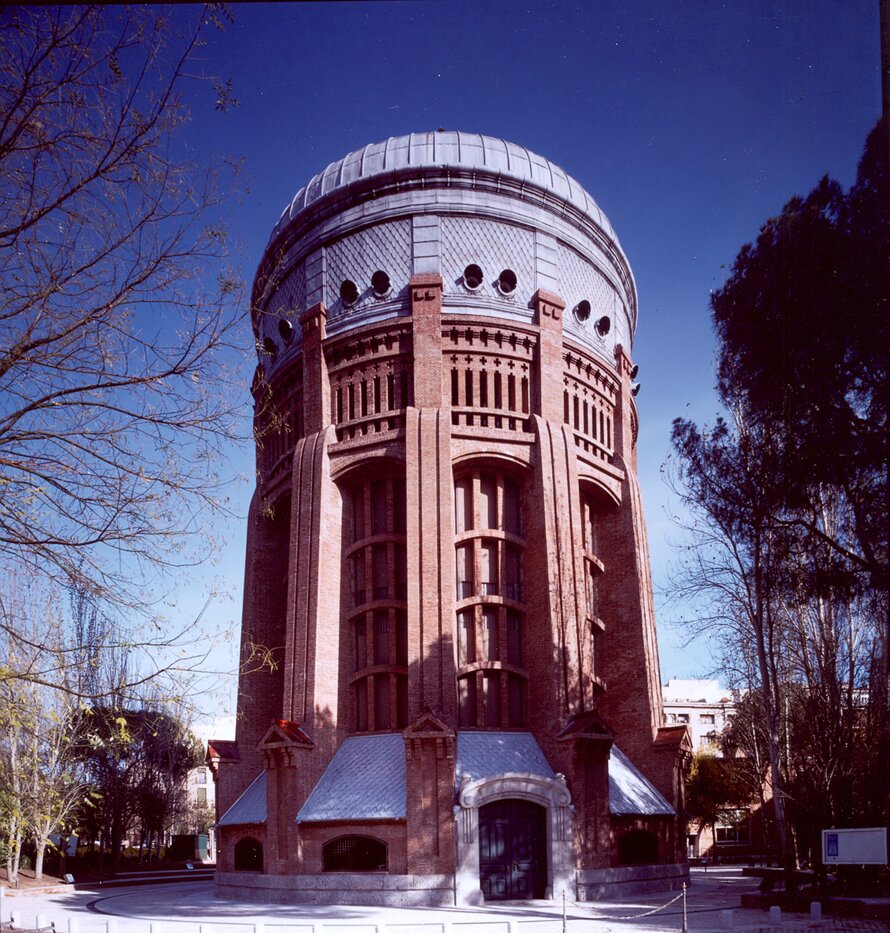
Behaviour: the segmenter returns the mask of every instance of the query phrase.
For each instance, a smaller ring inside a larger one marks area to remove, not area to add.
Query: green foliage
[[[826,177],[805,197],[796,197],[762,227],[756,242],[742,247],[724,287],[712,295],[712,312],[719,343],[718,393],[727,413],[710,429],[677,418],[672,435],[682,496],[694,516],[683,578],[684,591],[704,598],[696,627],[718,643],[732,681],[748,692],[727,743],[743,750],[749,788],[769,772],[780,844],[787,864],[793,848],[792,823],[803,846],[813,847],[819,827],[883,823],[887,818],[890,778],[882,760],[890,741],[890,617],[888,610],[887,351],[890,341],[890,199],[884,129],[880,122],[868,139],[854,187],[848,192]]]
[[[686,782],[686,808],[688,817],[700,825],[714,825],[723,811],[745,809],[753,798],[750,786],[739,773],[733,759],[728,759],[704,752],[697,752],[693,757]]]
[[[713,318],[719,341],[719,393],[727,407],[743,406],[747,417],[769,433],[774,454],[775,487],[797,522],[832,546],[835,575],[866,572],[869,586],[887,590],[887,402],[890,392],[886,375],[890,337],[890,189],[883,123],[878,124],[868,138],[854,187],[847,194],[827,176],[804,198],[796,197],[762,227],[756,243],[742,247],[726,285],[712,296]],[[830,529],[820,526],[813,502],[818,488],[837,490],[849,503],[843,520]]]
[[[203,761],[202,745],[176,716],[153,708],[94,707],[83,712],[87,725],[78,750],[95,791],[88,813],[84,813],[84,821],[105,837],[115,858],[123,839],[131,829],[138,827],[141,833],[157,837],[171,825],[184,807],[184,787],[188,772]]]

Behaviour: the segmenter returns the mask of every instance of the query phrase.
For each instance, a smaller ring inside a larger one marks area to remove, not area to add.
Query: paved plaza
[[[642,896],[580,905],[567,903],[564,919],[562,905],[545,902],[494,905],[483,908],[416,908],[410,909],[304,905],[261,905],[216,899],[210,881],[88,891],[62,888],[51,892],[6,894],[2,902],[4,927],[12,915],[16,928],[33,928],[39,917],[42,924],[53,923],[58,933],[253,933],[258,925],[267,933],[397,933],[562,933],[663,933],[682,930],[682,898],[666,894]],[[694,869],[687,893],[688,930],[695,933],[732,929],[746,933],[890,933],[888,924],[878,921],[829,918],[814,922],[804,915],[785,914],[780,924],[771,923],[767,911],[739,909],[740,895],[755,890],[757,881],[743,877],[739,868],[721,868],[708,870]]]

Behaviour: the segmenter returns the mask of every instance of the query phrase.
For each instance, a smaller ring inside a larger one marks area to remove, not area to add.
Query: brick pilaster
[[[552,293],[539,289],[531,299],[536,313],[535,321],[540,329],[538,347],[536,381],[538,388],[535,411],[548,421],[561,424],[563,420],[563,357],[562,318],[566,303],[560,297]]]
[[[455,778],[455,735],[440,719],[427,714],[405,731],[406,781],[407,871],[412,874],[437,874],[449,872],[453,869],[455,824],[452,807]]]
[[[330,385],[323,350],[323,344],[326,334],[326,323],[327,311],[324,305],[319,303],[303,313],[300,318],[302,332],[304,429],[307,436],[322,430],[331,423]]]
[[[414,404],[418,409],[439,408],[443,404],[442,373],[441,306],[442,280],[439,274],[419,274],[412,277],[409,284],[410,291],[413,335],[414,385]]]
[[[447,410],[409,408],[406,413],[407,568],[408,588],[409,690],[409,717],[414,718],[427,708],[433,710],[451,725],[455,722],[455,671],[453,650],[454,600],[453,490],[451,456],[451,423]]]
[[[284,718],[303,725],[311,735],[315,747],[301,770],[301,786],[307,794],[332,756],[338,740],[340,623],[341,515],[340,494],[330,475],[328,448],[336,439],[334,426],[301,439],[293,450],[292,503],[287,639],[284,663]]]

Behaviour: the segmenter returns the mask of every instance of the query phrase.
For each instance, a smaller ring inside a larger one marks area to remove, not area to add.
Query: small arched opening
[[[655,833],[641,829],[627,832],[619,839],[618,846],[619,865],[636,865],[653,864],[658,862],[658,839]]]
[[[385,872],[387,868],[387,847],[385,843],[371,837],[352,835],[339,837],[324,844],[322,851],[323,872]]]
[[[263,872],[263,845],[253,837],[247,837],[238,841],[234,847],[234,867],[236,871],[244,871]]]

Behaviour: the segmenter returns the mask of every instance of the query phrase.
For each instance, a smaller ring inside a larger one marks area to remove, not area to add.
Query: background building
[[[727,803],[714,825],[704,824],[691,820],[687,826],[687,856],[694,860],[706,858],[715,862],[740,861],[762,856],[765,851],[765,824],[771,820],[771,790],[764,770],[763,781],[759,794]],[[735,719],[736,709],[734,693],[721,687],[716,679],[672,679],[662,687],[665,723],[670,726],[686,726],[689,730],[693,752],[725,758],[719,739]],[[740,765],[739,759],[731,759],[724,766]],[[736,755],[745,755],[741,749],[736,749]]]
[[[693,750],[707,749],[718,755],[722,755],[718,741],[719,737],[731,722],[735,714],[735,702],[730,691],[720,687],[716,679],[684,679],[672,678],[662,688],[665,725],[688,725]]]
[[[218,778],[219,844],[217,890],[228,896],[368,903],[473,903],[485,898],[596,897],[613,885],[677,886],[685,873],[681,772],[690,751],[685,727],[664,727],[647,546],[636,468],[635,368],[630,354],[638,310],[632,274],[608,220],[581,186],[549,161],[509,142],[471,134],[440,132],[399,137],[366,147],[329,166],[296,195],[275,226],[253,287],[253,323],[260,360],[254,384],[258,484],[249,519],[237,742],[213,744],[209,760]]]

